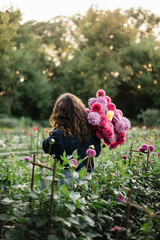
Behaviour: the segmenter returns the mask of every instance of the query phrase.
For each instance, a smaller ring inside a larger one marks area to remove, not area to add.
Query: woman
[[[87,166],[87,157],[85,160],[86,155],[86,151],[90,145],[94,145],[96,153],[96,157],[99,156],[101,149],[100,141],[97,137],[95,131],[93,131],[88,123],[86,109],[84,105],[80,99],[74,95],[69,93],[65,93],[60,95],[57,100],[53,109],[53,111],[50,117],[50,123],[53,129],[49,134],[49,137],[43,141],[43,148],[46,153],[54,154],[57,159],[60,160],[61,164],[64,162],[61,158],[65,150],[66,155],[71,155],[76,149],[79,156],[77,160],[84,159],[78,166],[75,171],[81,170],[80,169]],[[88,166],[87,172],[91,172],[94,167],[93,157]],[[55,141],[53,145],[51,145],[51,150],[50,147],[50,141],[52,138]]]

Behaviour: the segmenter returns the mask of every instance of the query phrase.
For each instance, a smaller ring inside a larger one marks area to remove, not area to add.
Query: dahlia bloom
[[[31,161],[31,158],[27,156],[23,158],[25,159],[23,160],[30,161]]]
[[[102,130],[102,135],[103,137],[109,139],[107,140],[112,140],[114,136],[114,132],[113,128],[112,128],[109,126],[108,126]]]
[[[117,198],[117,201],[121,202],[125,202],[125,197],[120,193]]]
[[[122,121],[117,121],[115,124],[115,131],[118,133],[120,133],[124,131],[125,129],[125,123],[121,120]]]
[[[89,99],[88,104],[91,109],[92,105],[96,102],[96,98],[93,98],[93,97]]]
[[[110,230],[113,231],[120,231],[122,228],[123,227],[117,226],[114,227]]]
[[[146,144],[142,144],[141,148],[144,150],[148,150],[148,145]]]
[[[88,108],[84,109],[86,110],[87,116],[89,114],[91,110]]]
[[[106,99],[108,104],[111,103],[111,98],[109,96],[105,96],[105,100]]]
[[[96,94],[97,97],[102,96],[103,98],[106,94],[104,90],[98,90]]]
[[[111,142],[109,146],[111,150],[112,149],[116,149],[119,145],[116,141],[112,141],[114,142]]]
[[[126,155],[122,155],[122,157],[123,159],[128,160],[128,156]]]
[[[117,109],[117,111],[120,115],[122,117],[123,116],[123,112],[119,109]]]
[[[155,148],[153,145],[149,145],[148,148],[149,151],[154,152]]]
[[[131,126],[130,122],[126,117],[122,117],[122,121],[124,122],[125,126],[124,131],[127,131]]]
[[[108,105],[107,103],[108,110],[110,110],[114,112],[116,109],[116,108],[115,104],[111,103],[109,103]]]
[[[138,151],[143,153],[144,152],[146,151],[141,147],[138,149]]]
[[[112,121],[114,114],[115,113],[111,110],[110,109],[107,113],[107,116],[110,121]]]
[[[100,102],[96,102],[92,105],[92,109],[90,109],[94,112],[101,113],[103,111],[103,107],[101,103]]]
[[[116,142],[121,145],[123,145],[126,141],[126,139],[124,138],[122,139],[117,139]]]
[[[100,115],[96,112],[90,112],[87,117],[89,123],[94,126],[97,125],[99,125],[101,119]]]
[[[69,160],[74,163],[75,166],[79,165],[78,164],[78,160],[73,158]]]
[[[100,102],[102,104],[103,108],[103,113],[106,114],[108,110],[107,104],[107,100],[103,97],[101,96],[97,98],[96,101],[96,102]]]
[[[122,132],[118,134],[117,135],[117,139],[122,139],[126,136],[126,132],[122,131],[124,132]]]
[[[90,149],[90,148],[86,150],[86,155],[91,157],[95,157],[96,155],[96,151],[94,149]]]
[[[98,131],[96,131],[96,136],[100,139],[104,138],[103,137],[101,131],[96,130]]]

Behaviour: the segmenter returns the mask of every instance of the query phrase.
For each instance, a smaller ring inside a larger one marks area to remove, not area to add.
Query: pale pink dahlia
[[[101,120],[101,119],[100,115],[96,112],[90,112],[87,117],[89,124],[90,124],[94,126],[99,125],[99,124]]]
[[[122,121],[125,123],[125,127],[124,131],[127,131],[131,126],[130,122],[126,117],[122,117]]]
[[[120,133],[124,131],[125,129],[125,123],[124,122],[120,120],[120,121],[115,122],[115,131],[118,133]]]
[[[91,109],[92,105],[96,102],[96,98],[93,98],[93,97],[89,99],[88,104]]]
[[[95,157],[96,155],[96,151],[94,149],[90,149],[90,148],[86,150],[86,155],[91,157]]]

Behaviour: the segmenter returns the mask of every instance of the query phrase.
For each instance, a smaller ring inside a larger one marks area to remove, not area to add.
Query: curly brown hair
[[[78,138],[81,141],[87,141],[89,138],[91,130],[87,120],[87,115],[85,106],[81,100],[81,99],[74,95],[69,93],[65,93],[61,95],[60,95],[56,101],[54,108],[49,120],[50,123],[53,128],[52,131],[57,128],[61,129],[65,136],[67,133],[69,136]]]

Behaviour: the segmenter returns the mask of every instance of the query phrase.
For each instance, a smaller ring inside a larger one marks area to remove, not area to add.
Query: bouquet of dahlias
[[[122,111],[116,108],[115,104],[111,102],[110,96],[106,96],[106,94],[104,90],[98,90],[96,94],[96,98],[90,98],[88,102],[89,108],[86,109],[87,113],[87,118],[89,123],[92,127],[93,130],[96,130],[96,134],[98,138],[103,139],[104,143],[108,145],[112,149],[116,148],[120,145],[124,144],[126,140],[126,132],[130,127],[130,121],[125,117],[123,115]]]

